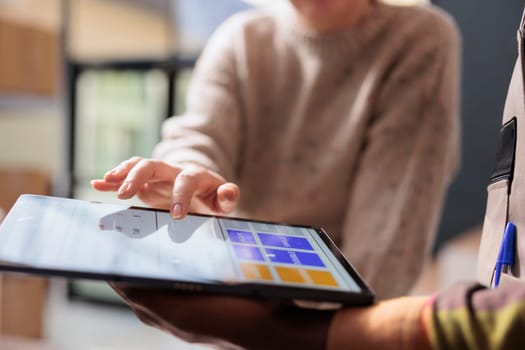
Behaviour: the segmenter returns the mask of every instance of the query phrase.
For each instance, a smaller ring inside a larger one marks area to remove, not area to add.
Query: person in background
[[[107,172],[102,179],[92,181],[92,186],[99,191],[116,191],[119,198],[126,199],[136,195],[150,206],[169,209],[173,218],[183,218],[188,211],[201,212],[323,227],[381,299],[406,294],[417,280],[434,239],[446,192],[459,163],[459,122],[458,117],[459,39],[455,24],[446,14],[431,6],[396,7],[372,0],[291,0],[279,6],[239,13],[222,24],[210,39],[197,63],[188,95],[186,112],[164,122],[162,138],[151,159],[133,157]]]
[[[355,308],[344,308],[337,311],[323,311],[303,309],[250,299],[216,296],[201,296],[125,286],[114,286],[115,290],[120,294],[143,321],[188,341],[209,344],[225,349],[269,349],[278,350],[299,349],[303,350],[326,349],[330,350],[363,349],[371,350],[410,349],[478,350],[483,349],[525,349],[525,284],[521,283],[501,286],[496,289],[488,289],[476,283],[463,282],[428,297],[416,296],[384,300],[369,307]]]

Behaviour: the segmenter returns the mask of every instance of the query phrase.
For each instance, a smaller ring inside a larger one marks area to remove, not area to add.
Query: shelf
[[[55,109],[59,108],[62,102],[59,97],[54,96],[54,97],[26,94],[20,94],[0,92],[0,110],[27,109],[33,110],[36,109]]]

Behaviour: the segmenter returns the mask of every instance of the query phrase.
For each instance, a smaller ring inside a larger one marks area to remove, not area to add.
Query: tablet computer
[[[41,275],[132,283],[155,287],[164,287],[193,292],[217,293],[291,300],[304,306],[335,305],[366,305],[373,302],[374,294],[324,231],[319,228],[208,215],[190,214],[181,220],[172,219],[167,211],[57,197],[34,195],[21,195],[0,226],[0,271],[25,273]]]

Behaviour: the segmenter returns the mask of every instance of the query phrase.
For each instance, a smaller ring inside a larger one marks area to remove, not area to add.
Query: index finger
[[[217,190],[219,186],[226,182],[221,176],[207,169],[197,166],[189,166],[180,172],[175,179],[173,190],[171,216],[177,219],[182,219],[187,213],[191,203],[193,196],[198,196],[199,198],[204,200],[209,199],[209,203],[213,203],[217,196]]]

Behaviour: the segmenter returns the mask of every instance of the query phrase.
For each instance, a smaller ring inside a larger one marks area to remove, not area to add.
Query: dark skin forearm
[[[271,336],[262,344],[257,344],[253,341],[254,337],[252,337],[252,344],[247,348],[260,349],[312,349],[326,349],[328,333],[331,321],[335,313],[334,311],[325,311],[302,309],[295,306],[283,306],[275,305],[270,318],[266,318],[263,322],[262,328],[254,329],[253,332],[260,332],[261,329],[269,329],[276,330],[275,337]]]
[[[402,297],[376,303],[372,306],[363,308],[349,308],[340,310],[333,319],[329,332],[327,350],[346,350],[350,348],[373,350],[403,349],[412,350],[426,350],[431,348],[426,329],[423,324],[422,315],[423,308],[428,299],[427,297]]]
[[[345,350],[350,348],[383,350],[392,349],[430,349],[429,341],[421,321],[421,313],[427,297],[406,297],[383,301],[368,307],[346,308],[336,311],[325,311],[305,309],[280,303],[250,298],[196,294],[189,294],[168,290],[120,286],[114,288],[128,304],[143,322],[172,334],[186,341],[219,345],[223,348],[240,348],[254,350],[287,350],[291,349],[312,350]]]
[[[119,293],[142,321],[149,325],[171,333],[189,342],[202,342],[224,346],[224,342],[247,349],[262,350],[273,349],[277,350],[284,349],[320,350],[326,348],[327,335],[334,312],[304,309],[280,303],[247,298],[211,295],[188,294],[166,290],[119,286],[112,286]]]

